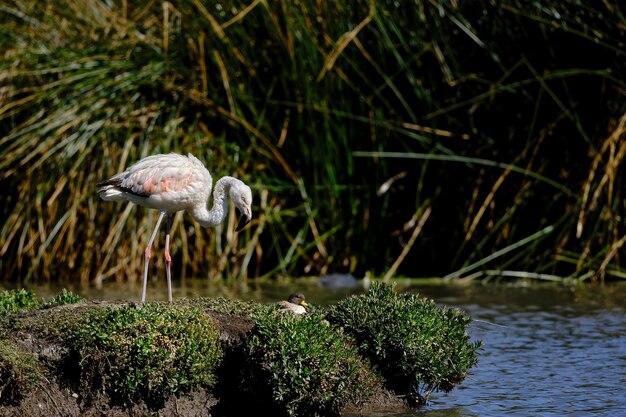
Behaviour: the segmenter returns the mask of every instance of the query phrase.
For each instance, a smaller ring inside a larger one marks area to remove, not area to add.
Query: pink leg
[[[166,272],[167,281],[168,297],[168,302],[172,304],[172,297],[171,274],[171,264],[172,262],[170,254],[170,232],[172,219],[172,215],[167,215],[166,228],[165,252]]]
[[[149,260],[151,256],[151,249],[159,228],[163,218],[166,213],[162,212],[159,217],[155,228],[150,238],[148,245],[145,250],[145,260],[144,265],[143,284],[141,304],[145,304],[147,284]]]

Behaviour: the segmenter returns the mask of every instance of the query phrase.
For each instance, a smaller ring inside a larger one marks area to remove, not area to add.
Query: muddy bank
[[[224,416],[263,410],[278,415],[337,415],[344,411],[403,410],[425,401],[432,390],[450,390],[463,379],[476,360],[476,346],[464,332],[469,320],[462,312],[438,307],[426,300],[405,299],[388,288],[376,287],[368,295],[355,297],[324,310],[312,308],[305,316],[298,317],[281,312],[274,306],[220,299],[181,300],[172,305],[154,303],[142,306],[133,303],[89,301],[8,314],[0,319],[0,416],[115,416],[119,415]],[[429,351],[427,345],[439,347]]]

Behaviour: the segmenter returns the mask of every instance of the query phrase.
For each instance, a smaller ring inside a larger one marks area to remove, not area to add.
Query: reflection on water
[[[626,384],[626,285],[588,286],[514,286],[488,284],[469,286],[415,286],[399,290],[414,291],[439,303],[464,308],[475,320],[469,331],[473,338],[485,341],[479,362],[465,382],[448,394],[438,393],[432,395],[428,406],[409,414],[376,413],[369,416],[422,416],[426,417],[487,416],[626,416],[626,398],[623,388]],[[333,290],[305,284],[263,285],[252,286],[240,285],[225,286],[188,280],[184,288],[176,288],[175,297],[220,296],[268,302],[284,299],[293,291],[304,292],[308,303],[326,305],[363,290],[359,288],[345,288]],[[137,300],[141,290],[139,285],[124,284],[103,290],[71,289],[88,298]],[[166,300],[166,289],[150,288],[148,300]],[[58,291],[52,288],[36,288],[37,293],[45,297]]]

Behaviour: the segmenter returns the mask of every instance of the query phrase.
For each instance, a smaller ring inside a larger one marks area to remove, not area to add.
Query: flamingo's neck
[[[235,179],[236,178],[226,176],[221,178],[216,182],[213,194],[213,206],[209,211],[204,203],[195,207],[190,212],[191,216],[204,227],[216,227],[224,221],[228,208],[228,193]]]

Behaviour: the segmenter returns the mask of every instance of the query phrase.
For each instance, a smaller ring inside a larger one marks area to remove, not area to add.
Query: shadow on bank
[[[465,331],[472,319],[459,310],[436,306],[433,301],[419,298],[414,294],[398,294],[389,286],[375,283],[367,294],[349,297],[325,309],[312,307],[307,315],[297,316],[281,312],[278,306],[231,300],[206,298],[182,300],[172,305],[156,303],[143,306],[130,303],[85,301],[66,291],[45,304],[28,291],[6,291],[0,294],[0,415],[144,415],[154,413],[183,416],[222,416],[263,410],[278,415],[336,415],[342,412],[387,409],[401,410],[426,403],[432,390],[449,391],[462,381],[476,361],[480,342],[472,342]]]

